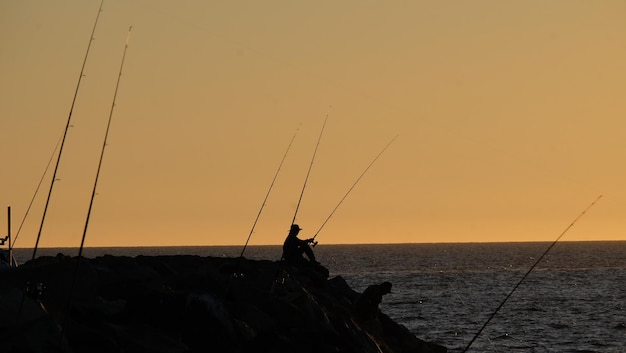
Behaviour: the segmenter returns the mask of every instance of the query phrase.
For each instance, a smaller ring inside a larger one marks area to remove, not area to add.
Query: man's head
[[[385,281],[380,284],[380,288],[382,293],[380,294],[384,294],[391,293],[392,283]]]
[[[292,235],[298,235],[301,229],[298,224],[292,224],[290,230],[289,234]]]

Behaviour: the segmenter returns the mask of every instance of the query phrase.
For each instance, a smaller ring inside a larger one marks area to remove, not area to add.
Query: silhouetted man
[[[382,301],[383,296],[386,294],[391,293],[392,284],[386,281],[382,283],[368,286],[364,292],[358,297],[354,305],[354,313],[357,318],[363,321],[373,320],[377,318],[379,310],[378,306]]]
[[[302,240],[297,237],[301,229],[298,224],[292,224],[290,231],[283,245],[283,259],[289,263],[304,263],[308,261],[302,255],[306,254],[310,263],[319,264],[316,260],[313,252],[308,243],[313,243],[313,239]]]

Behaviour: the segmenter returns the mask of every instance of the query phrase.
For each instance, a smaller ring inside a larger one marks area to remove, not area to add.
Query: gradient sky
[[[565,234],[563,240],[626,240],[626,1],[611,1],[212,1],[106,0],[78,95],[40,243],[44,247],[79,246],[129,25],[133,27],[85,246],[244,245],[291,137],[298,131],[249,244],[281,244],[287,234],[324,119],[328,119],[296,219],[304,239],[314,233],[371,161],[394,136],[400,135],[365,175],[318,235],[320,243],[472,242],[491,241],[553,241],[600,194],[605,196]],[[2,156],[0,203],[12,206],[14,234],[65,126],[90,35],[100,2],[96,0],[0,0],[0,149]],[[49,171],[16,243],[17,247],[33,247],[52,175]],[[6,212],[0,211],[3,234]]]

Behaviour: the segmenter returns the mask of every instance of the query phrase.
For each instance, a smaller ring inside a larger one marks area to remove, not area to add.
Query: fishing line
[[[28,216],[31,208],[34,202],[47,173],[52,162],[63,137],[61,135],[52,153],[45,169],[37,186],[25,213],[19,226],[12,244],[9,250],[11,250],[14,248],[16,240],[17,240]]]
[[[466,310],[466,311],[470,312],[470,315],[474,315],[474,310],[470,311],[470,307],[464,299],[463,301],[463,297],[456,287],[456,286],[451,285],[451,279],[448,277],[446,280],[447,287],[452,291],[454,295],[461,303]],[[488,337],[486,338],[490,345],[492,350],[497,352],[499,351],[491,339]],[[464,288],[470,288],[464,276],[460,276],[461,278],[462,284]],[[457,334],[455,331],[455,335]]]
[[[539,258],[530,268],[504,299],[472,339],[467,346],[463,351],[463,353],[467,352],[473,343],[478,337],[497,313],[504,305],[506,302],[512,295],[515,291],[534,269],[563,236],[593,205],[604,195],[599,195],[586,209],[573,220],[570,224],[557,238],[546,250]]]
[[[301,193],[294,214],[291,224],[295,224],[296,217],[300,206],[305,189],[315,158],[324,130],[326,123],[328,119],[328,114],[327,114],[320,132],[313,156],[310,163]]]
[[[72,114],[73,112],[82,78],[84,75],[84,71],[94,37],[95,32],[100,15],[102,11],[104,0],[102,0],[97,14],[86,51],[77,83],[64,132],[58,154],[56,163],[44,209],[41,222],[33,252],[32,259],[34,260],[36,256],[40,239],[53,189],[55,182],[67,134],[70,126]]]
[[[276,180],[279,173],[289,151],[296,136],[299,129],[298,128],[292,137],[280,163],[275,174],[270,186],[264,199],[260,209],[253,224],[247,239],[240,255],[242,258],[247,247],[249,241],[262,212],[268,198]]]
[[[362,173],[356,180],[349,189],[329,215],[314,235],[312,239],[315,239],[322,229],[333,215],[335,212],[347,197],[353,189],[365,174],[376,161],[385,151],[397,138],[400,135],[396,135],[378,154]],[[317,244],[313,242],[314,246]]]

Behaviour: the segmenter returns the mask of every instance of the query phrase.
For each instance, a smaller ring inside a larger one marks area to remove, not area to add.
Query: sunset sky
[[[133,26],[85,246],[244,245],[292,135],[296,135],[251,238],[250,245],[281,244],[289,229],[324,120],[328,118],[296,218],[303,239],[313,235],[361,174],[390,140],[397,137],[357,184],[316,238],[323,244],[515,241],[553,241],[599,194],[605,196],[570,229],[562,240],[626,240],[626,1],[614,1],[225,1],[105,0],[80,86],[39,246],[48,247],[79,246],[129,26]],[[100,0],[0,0],[0,204],[12,206],[14,235],[66,124]],[[34,246],[53,169],[52,164],[17,241],[18,248]],[[0,234],[6,233],[6,211],[0,210]]]

